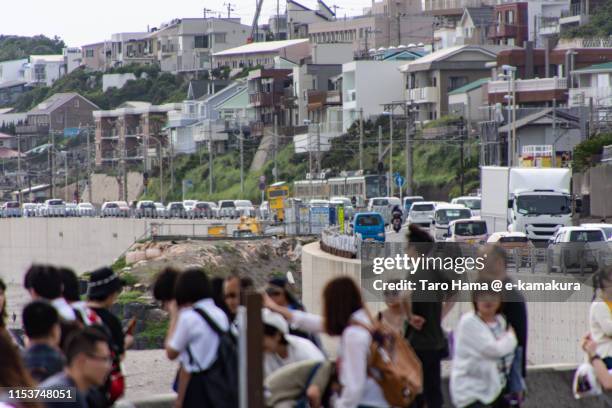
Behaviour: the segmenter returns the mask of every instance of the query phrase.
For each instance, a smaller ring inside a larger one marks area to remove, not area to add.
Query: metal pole
[[[515,157],[516,147],[516,100],[515,102],[516,94],[516,85],[514,79],[515,73],[514,69],[511,73],[512,93],[512,164],[515,165],[514,161]]]
[[[556,167],[556,152],[555,143],[557,139],[556,136],[556,98],[553,98],[552,103],[552,138],[553,142],[552,149],[552,167]]]
[[[88,199],[91,204],[92,202],[92,195],[93,195],[92,191],[91,172],[92,174],[91,167],[91,153],[90,148],[91,150],[90,143],[90,130],[91,129],[87,128],[87,175],[88,195]]]
[[[389,176],[390,196],[394,196],[393,177],[393,164],[392,162],[393,156],[393,113],[392,111],[390,115],[389,114],[390,120],[390,134],[389,141],[390,139],[389,161]]]
[[[511,109],[511,79],[508,77],[506,77],[508,81],[507,105],[508,116],[507,121],[508,126],[507,127],[507,166],[510,167],[512,166],[511,137],[511,132],[510,127],[512,118]]]
[[[363,117],[363,108],[360,108],[360,113],[359,132],[359,164],[360,170],[364,169],[363,157],[364,153],[363,145],[364,141]]]
[[[317,123],[317,173],[320,174],[322,170],[321,159],[321,152],[320,133],[320,123]]]
[[[242,129],[242,128],[239,124],[240,128],[240,134],[239,138],[240,148],[240,188],[241,198],[244,198],[244,145],[243,147],[244,137]]]
[[[127,162],[126,158],[127,154],[127,146],[124,134],[121,150],[122,162],[123,185],[124,186],[123,191],[123,200],[128,203],[128,187]]]
[[[273,176],[274,182],[277,182],[278,172],[277,161],[278,139],[278,117],[276,113],[274,113],[273,132],[274,143],[273,158],[274,163],[273,172]]]
[[[460,135],[460,195],[463,196],[464,194],[464,139],[463,130],[464,132],[463,118],[461,118],[461,122],[459,126]]]
[[[212,136],[212,122],[210,118],[209,120],[209,141],[208,145],[209,153],[209,194],[211,195],[213,194],[214,184],[213,186],[214,180],[213,171],[214,165],[213,167],[214,161],[213,143]]]
[[[68,187],[68,152],[64,152],[65,175],[65,202],[68,202],[69,200]]]
[[[382,126],[379,125],[378,128],[378,156],[377,163],[381,161],[382,161]]]
[[[51,147],[49,151],[50,153],[50,173],[51,171],[50,180],[50,198],[54,198],[54,154],[53,154],[55,147],[55,135],[53,130],[51,130]]]
[[[18,156],[17,160],[18,166],[17,178],[18,186],[18,195],[19,205],[23,204],[22,188],[21,169],[21,145],[20,140],[21,138],[19,134],[17,136],[18,152]]]
[[[413,189],[413,155],[412,140],[412,136],[411,132],[414,125],[413,119],[413,111],[409,107],[407,113],[406,133],[405,137],[406,141],[406,193],[409,197],[414,194]]]
[[[159,152],[159,156],[160,176],[160,200],[163,204],[164,201],[163,188],[163,163],[162,146],[160,141],[158,139]]]

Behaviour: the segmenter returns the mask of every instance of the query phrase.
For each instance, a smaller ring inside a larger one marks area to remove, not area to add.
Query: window
[[[92,49],[87,49],[86,52],[86,58],[93,58],[94,56],[94,50]]]
[[[467,78],[468,77],[455,77],[451,76],[449,79],[448,89],[446,90],[450,91],[454,90],[467,84],[468,83]]]
[[[509,10],[507,11],[506,12],[506,23],[509,24],[514,24],[514,12],[513,10]]]
[[[209,48],[209,40],[208,35],[197,35],[194,37],[195,43],[194,47],[197,48]]]
[[[432,85],[433,87],[437,87],[437,78],[436,76],[432,76]]]
[[[214,42],[217,43],[221,44],[226,43],[226,33],[215,33],[214,36]]]
[[[79,108],[80,104],[80,103],[79,99],[75,99],[74,103],[74,107],[77,108]]]

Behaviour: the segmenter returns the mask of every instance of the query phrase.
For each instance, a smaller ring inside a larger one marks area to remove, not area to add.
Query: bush
[[[573,155],[572,168],[577,171],[581,171],[593,165],[591,156],[601,154],[604,146],[612,145],[612,134],[602,134],[586,140],[577,145],[574,150]]]

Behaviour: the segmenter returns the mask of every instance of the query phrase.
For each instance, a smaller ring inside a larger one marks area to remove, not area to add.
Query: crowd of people
[[[321,300],[322,316],[306,312],[287,279],[274,276],[261,291],[251,279],[234,274],[225,278],[212,278],[200,267],[181,271],[168,267],[156,275],[151,293],[170,317],[164,351],[169,361],[178,361],[176,378],[167,381],[177,395],[175,407],[238,407],[238,338],[244,330],[244,294],[257,290],[263,295],[262,324],[262,366],[266,407],[299,407],[384,408],[393,406],[388,400],[388,391],[381,377],[388,374],[376,371],[372,365],[373,344],[383,344],[386,334],[391,333],[411,348],[420,362],[421,390],[410,398],[413,407],[439,408],[450,403],[459,408],[500,407],[519,407],[525,396],[527,341],[527,309],[522,294],[516,290],[504,293],[482,290],[472,292],[472,311],[463,314],[451,334],[443,329],[442,322],[456,304],[451,293],[438,293],[435,298],[420,298],[418,291],[407,293],[388,291],[384,293],[385,309],[375,314],[370,313],[357,282],[349,276],[334,277],[325,285]],[[0,387],[36,387],[56,390],[71,387],[76,390],[73,401],[37,402],[32,406],[67,407],[109,407],[124,394],[126,385],[120,364],[134,340],[131,332],[111,310],[122,289],[123,281],[108,267],[90,273],[86,293],[81,293],[81,285],[73,270],[45,265],[33,265],[24,276],[24,286],[32,298],[21,312],[24,336],[7,329],[6,285],[0,280]],[[612,295],[612,278],[603,271],[595,276],[597,294],[591,307],[590,332],[581,342],[604,389],[612,389]],[[500,246],[488,247],[485,267],[478,278],[481,283],[498,279],[508,283],[505,252]],[[406,251],[411,255],[432,251],[435,245],[428,233],[410,225]],[[443,400],[441,367],[444,359],[450,359],[449,401]],[[339,338],[337,350],[324,350],[320,333]],[[20,407],[9,396],[0,394],[0,407]],[[427,279],[442,280],[448,278],[433,271],[415,271],[429,274]]]

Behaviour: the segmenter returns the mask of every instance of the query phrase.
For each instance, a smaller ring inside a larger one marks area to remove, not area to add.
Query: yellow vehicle
[[[269,207],[274,219],[279,222],[283,222],[284,218],[284,203],[285,199],[289,197],[289,185],[285,182],[278,182],[269,186],[266,191],[267,193],[267,198],[269,203]]]
[[[257,219],[253,217],[241,216],[240,218],[240,222],[237,228],[233,233],[233,237],[250,237],[260,235],[263,233],[261,225]]]

